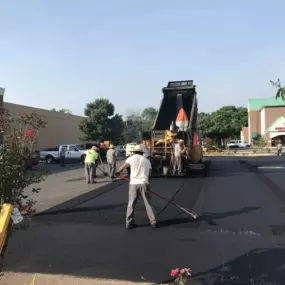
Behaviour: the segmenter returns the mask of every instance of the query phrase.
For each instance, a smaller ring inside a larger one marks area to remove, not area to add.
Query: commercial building
[[[241,135],[241,140],[249,142],[261,136],[265,138],[267,142],[267,146],[275,146],[280,139],[285,145],[285,101],[279,98],[277,100],[275,96],[274,97],[258,99],[248,99],[248,127],[242,128]]]
[[[37,139],[36,149],[41,150],[45,148],[52,147],[62,144],[73,144],[82,143],[80,139],[83,135],[78,126],[85,117],[70,114],[66,114],[59,112],[52,111],[26,106],[5,102],[3,99],[4,91],[0,88],[3,92],[0,92],[0,107],[4,106],[3,107],[8,110],[8,111],[12,117],[17,117],[21,113],[26,113],[28,114],[34,112],[46,119],[48,123],[45,129],[41,130]]]

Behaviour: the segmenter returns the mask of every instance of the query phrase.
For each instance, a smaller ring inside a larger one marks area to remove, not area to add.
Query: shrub
[[[39,183],[44,177],[45,173],[41,172],[36,172],[32,174],[27,172],[27,161],[34,151],[35,144],[40,130],[46,126],[47,122],[35,113],[27,114],[22,113],[16,118],[11,117],[7,110],[3,108],[0,108],[0,134],[1,138],[0,153],[0,207],[2,208],[3,203],[10,203],[22,213],[30,214],[34,212],[33,207],[35,201],[27,197],[24,192],[25,188],[35,183]],[[33,192],[38,192],[40,188],[33,188]],[[8,230],[11,231],[11,222]],[[2,250],[2,255],[5,253]]]
[[[16,208],[17,206],[20,210],[22,206],[22,201],[26,198],[23,192],[25,188],[32,184],[40,182],[43,176],[42,173],[37,173],[32,175],[27,173],[26,169],[27,161],[34,151],[34,148],[39,131],[46,126],[46,121],[35,113],[30,115],[22,114],[19,117],[15,119],[10,116],[7,110],[3,109],[0,115],[0,133],[3,137],[1,146],[0,147],[0,195],[0,206],[4,203],[12,203]]]

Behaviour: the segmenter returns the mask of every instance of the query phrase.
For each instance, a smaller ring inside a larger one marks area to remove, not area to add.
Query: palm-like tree
[[[275,82],[274,83],[271,79],[270,82],[273,86],[273,87],[277,88],[276,97],[276,99],[281,98],[283,100],[285,100],[285,87],[282,87],[280,79],[279,79]]]

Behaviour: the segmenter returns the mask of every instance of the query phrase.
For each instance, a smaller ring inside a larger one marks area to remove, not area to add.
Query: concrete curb
[[[205,157],[209,157],[213,156],[214,157],[225,156],[229,157],[233,156],[237,156],[242,157],[240,156],[249,157],[266,156],[276,156],[276,154],[274,153],[211,153],[213,154],[208,153],[203,155]]]
[[[8,285],[6,284],[13,285],[27,284],[44,285],[52,285],[50,284],[59,285],[106,285],[151,285],[154,283],[148,283],[134,282],[122,280],[112,280],[104,279],[88,278],[84,278],[76,276],[57,275],[47,274],[40,274],[23,273],[9,272],[5,272],[4,276],[0,279],[0,285]],[[33,283],[33,279],[35,282]]]

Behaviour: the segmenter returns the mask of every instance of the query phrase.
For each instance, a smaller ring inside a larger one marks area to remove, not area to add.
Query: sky
[[[197,86],[198,104],[199,111],[211,112],[225,105],[247,106],[247,99],[274,96],[275,91],[268,81],[279,78],[285,82],[285,53],[284,20],[285,0],[240,0],[236,1],[224,0],[101,0],[12,0],[0,0],[0,87],[6,88],[5,101],[25,105],[49,109],[70,109],[74,114],[83,115],[85,105],[97,98],[107,98],[114,104],[117,113],[124,114],[129,110],[141,110],[146,107],[151,106],[158,108],[162,97],[161,89],[171,80],[187,80],[192,79]]]

